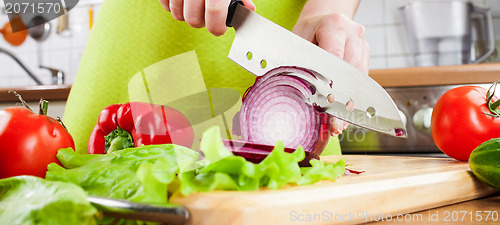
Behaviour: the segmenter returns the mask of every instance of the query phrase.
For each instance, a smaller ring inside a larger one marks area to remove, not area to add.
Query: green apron
[[[68,99],[64,116],[64,122],[75,141],[77,153],[87,153],[87,145],[89,137],[101,110],[108,105],[116,103],[124,103],[129,101],[128,84],[130,79],[140,71],[158,62],[180,54],[195,50],[203,78],[207,88],[231,87],[243,94],[246,89],[253,84],[255,77],[227,58],[234,35],[234,29],[228,29],[227,33],[219,37],[215,37],[204,28],[200,29],[194,29],[184,22],[174,20],[170,13],[164,10],[157,0],[106,0],[102,5],[89,36],[86,47],[81,59],[79,69]],[[254,0],[258,13],[291,31],[306,0],[271,1],[267,0]],[[340,149],[337,138],[332,138],[324,154],[340,154]]]

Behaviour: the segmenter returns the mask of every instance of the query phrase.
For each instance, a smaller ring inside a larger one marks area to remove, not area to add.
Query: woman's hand
[[[229,4],[232,0],[159,0],[165,10],[169,11],[176,20],[182,21],[186,21],[186,23],[195,28],[199,28],[206,27],[209,32],[216,36],[220,36],[226,32],[227,28],[225,23]],[[255,6],[251,0],[242,0],[245,6],[251,10],[255,10]]]
[[[339,0],[308,0],[295,27],[293,28],[293,32],[311,42],[331,53],[336,55],[359,69],[368,75],[369,57],[369,47],[365,37],[365,27],[351,20],[357,8],[358,1],[343,2]],[[330,115],[330,129],[332,136],[336,136],[342,133],[347,127],[348,123]]]
[[[367,42],[365,39],[365,27],[362,25],[355,22],[343,14],[334,13],[331,14],[302,19],[298,21],[293,30],[293,32],[329,52],[336,55],[347,62],[356,67],[368,75],[369,53],[369,47]]]

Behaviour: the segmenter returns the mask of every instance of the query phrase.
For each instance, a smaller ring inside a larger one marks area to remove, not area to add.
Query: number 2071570
[[[24,3],[17,2],[15,3],[5,3],[5,9],[6,13],[10,14],[14,13],[18,14],[37,13],[41,14],[42,13],[60,13],[62,9],[62,7],[61,3],[40,2],[34,3],[28,3],[24,2]]]
[[[443,217],[443,221],[451,221],[455,222],[460,221],[482,222],[493,221],[499,221],[499,212],[497,211],[444,211]]]

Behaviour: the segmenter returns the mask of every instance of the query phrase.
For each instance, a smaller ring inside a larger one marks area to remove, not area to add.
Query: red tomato
[[[488,108],[486,97],[488,90],[481,87],[473,86],[463,86],[450,90],[442,95],[435,105],[433,110],[431,122],[431,130],[433,139],[438,148],[447,155],[458,160],[467,161],[471,153],[477,146],[483,142],[500,136],[500,118],[496,118],[484,113],[491,113]],[[494,96],[493,101],[498,100]]]
[[[32,175],[44,178],[47,170],[47,165],[53,162],[59,163],[56,157],[57,152],[59,149],[68,147],[75,148],[73,139],[61,124],[52,118],[44,115],[38,115],[23,107],[12,107],[0,111],[0,178],[4,178],[21,175]]]

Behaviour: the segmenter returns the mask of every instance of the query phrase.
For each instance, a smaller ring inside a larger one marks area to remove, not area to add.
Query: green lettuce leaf
[[[298,163],[304,159],[305,155],[303,148],[299,146],[293,153],[286,153],[283,142],[277,142],[272,152],[259,164],[254,164],[245,160],[243,157],[233,155],[229,150],[225,148],[221,140],[220,131],[218,127],[214,127],[209,129],[203,134],[201,148],[204,154],[205,158],[195,163],[197,170],[179,174],[180,186],[180,192],[184,195],[188,195],[193,192],[206,192],[218,189],[229,190],[243,190],[245,191],[256,190],[261,187],[267,187],[271,189],[278,189],[288,184],[293,184],[304,185],[327,179],[333,180],[343,175],[346,163],[342,160],[335,164],[326,164],[317,160],[311,160],[312,167],[305,169],[299,167]]]
[[[161,203],[167,203],[167,187],[175,178],[180,166],[186,168],[193,167],[193,163],[201,156],[198,152],[181,146],[168,144],[164,145],[150,145],[127,149],[93,157],[79,154],[69,149],[63,149],[58,152],[57,157],[64,166],[72,169],[67,169],[53,163],[48,166],[48,171],[46,175],[46,179],[70,182],[79,185],[90,195],[122,199],[138,202],[163,204]]]
[[[302,147],[298,147],[293,153],[287,153],[282,142],[277,142],[273,151],[259,164],[252,163],[239,156],[233,155],[222,143],[219,127],[214,127],[207,130],[202,136],[201,149],[203,155],[196,151],[183,147],[171,144],[142,146],[109,153],[105,155],[81,155],[70,149],[63,149],[59,151],[57,156],[64,168],[54,163],[49,165],[46,179],[64,181],[74,183],[80,186],[91,195],[122,199],[138,202],[161,204],[167,204],[170,196],[188,195],[195,192],[207,192],[215,190],[229,190],[250,191],[265,187],[272,189],[279,189],[286,185],[308,185],[325,179],[334,180],[344,174],[345,162],[341,160],[334,164],[311,160],[312,167],[306,168],[301,168],[298,163],[304,159],[305,153]]]
[[[313,159],[310,161],[311,167],[301,167],[302,176],[300,180],[297,184],[300,185],[306,185],[313,184],[319,181],[324,180],[330,180],[335,181],[339,177],[343,175],[345,171],[345,165],[346,167],[345,159],[341,158],[338,162],[334,163],[325,163],[321,161]]]
[[[64,225],[68,224],[77,225],[92,225],[96,224],[95,216],[97,215],[97,210],[86,200],[87,196],[84,190],[76,185],[70,183],[51,181],[47,181],[40,178],[29,176],[19,176],[0,180],[0,216],[2,224],[45,225]]]
[[[284,150],[284,144],[281,142],[277,142],[272,152],[259,164],[263,182],[265,182],[260,185],[266,186],[272,189],[278,189],[288,183],[297,183],[301,178],[301,172],[298,163],[304,159],[305,153],[302,147],[300,146],[292,153],[286,153]]]

